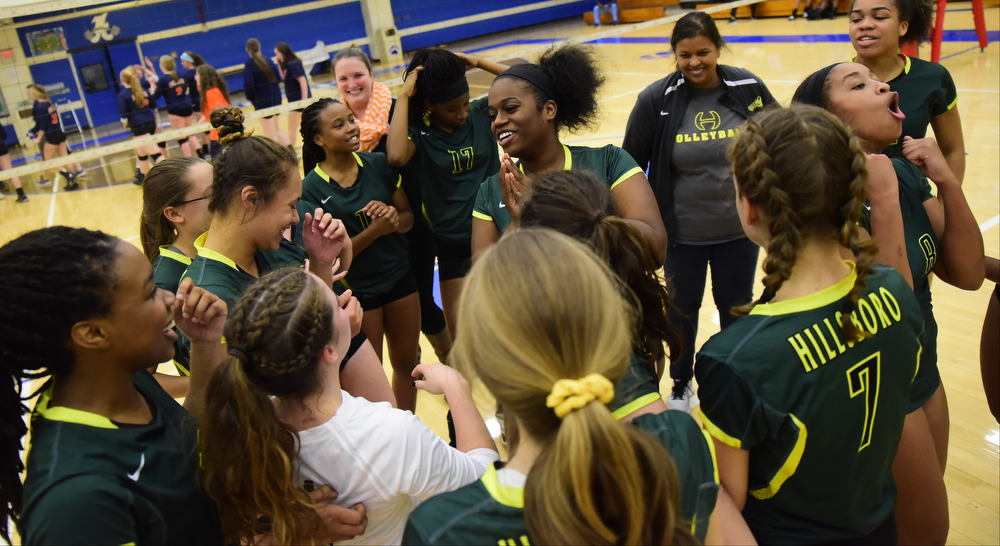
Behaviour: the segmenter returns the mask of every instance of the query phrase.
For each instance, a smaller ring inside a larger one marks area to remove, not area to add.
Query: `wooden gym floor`
[[[951,509],[950,544],[999,544],[1000,534],[1000,428],[988,410],[980,378],[978,350],[982,321],[993,285],[987,281],[979,291],[964,292],[939,281],[932,284],[939,329],[939,363],[951,411],[951,440],[946,478]],[[966,195],[983,231],[987,256],[1000,255],[1000,202],[997,159],[1000,140],[1000,44],[992,43],[982,54],[973,39],[957,34],[959,41],[946,41],[942,47],[942,61],[957,82],[967,152]],[[814,21],[778,19],[742,20],[732,26],[718,20],[723,36],[730,41],[719,62],[749,69],[763,79],[779,102],[786,105],[799,82],[813,71],[828,64],[853,58],[853,51],[847,39],[847,17],[829,21]],[[131,179],[131,157],[125,155],[84,167],[93,173],[81,191],[66,193],[57,187],[52,192],[36,193],[33,184],[25,183],[32,202],[17,206],[12,198],[0,199],[0,245],[27,231],[62,224],[102,230],[137,244],[141,191],[127,181]],[[564,143],[594,146],[621,144],[627,119],[638,92],[675,69],[668,38],[672,25],[659,26],[625,33],[619,38],[606,38],[595,44],[608,76],[600,125],[588,133],[564,135]],[[451,49],[499,59],[534,58],[528,51],[553,39],[575,38],[598,32],[577,18],[448,45]],[[417,415],[440,435],[447,437],[444,399],[420,393]],[[950,3],[944,27],[950,32],[974,28],[969,3]],[[709,285],[701,313],[698,347],[719,329]],[[486,93],[492,77],[477,70],[469,75],[473,97]],[[480,384],[474,393],[484,418],[493,418],[494,402]],[[987,26],[993,40],[1000,29],[1000,8],[986,9]],[[399,86],[398,70],[387,70],[376,77],[395,89]],[[433,349],[422,339],[423,362],[435,361]],[[335,87],[319,87],[317,97],[336,93]],[[930,59],[929,46],[921,47],[921,58]],[[660,387],[667,393],[671,383],[666,377]],[[317,77],[317,84],[330,79]]]

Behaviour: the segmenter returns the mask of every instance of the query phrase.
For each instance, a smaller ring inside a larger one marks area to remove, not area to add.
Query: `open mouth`
[[[873,36],[868,35],[864,35],[857,38],[856,42],[860,45],[869,45],[877,40],[877,38]]]
[[[178,338],[176,331],[174,329],[175,325],[175,321],[172,319],[163,331],[164,335],[174,341]]]
[[[511,131],[503,131],[497,134],[498,143],[502,146],[506,146],[511,140],[514,136],[515,133]]]
[[[354,143],[359,142],[359,135],[358,133],[354,133],[348,138],[346,142],[350,143]]]
[[[897,92],[892,92],[890,98],[888,108],[891,114],[895,117],[901,120],[905,118],[904,113],[900,110],[899,105],[899,96]]]

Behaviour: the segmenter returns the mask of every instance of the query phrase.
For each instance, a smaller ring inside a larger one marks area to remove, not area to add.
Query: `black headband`
[[[835,63],[819,70],[810,75],[801,83],[793,95],[792,102],[816,106],[826,109],[826,103],[824,90],[826,85],[826,81],[832,69],[842,63]]]
[[[557,95],[555,90],[556,86],[552,78],[535,65],[528,63],[515,65],[498,75],[496,79],[507,77],[514,77],[522,79],[530,83],[539,89],[545,97],[551,100],[556,100]]]
[[[438,91],[432,96],[425,97],[436,103],[441,103],[453,100],[469,92],[469,85],[467,80],[464,76],[455,79],[451,84]]]

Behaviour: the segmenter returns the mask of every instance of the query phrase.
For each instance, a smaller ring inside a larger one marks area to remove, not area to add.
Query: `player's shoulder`
[[[762,315],[747,315],[737,319],[734,323],[713,336],[705,343],[699,351],[699,359],[704,355],[720,362],[725,362],[736,351],[752,343],[759,342],[758,336],[763,322],[767,322],[769,317]]]
[[[931,62],[915,57],[908,57],[908,61],[910,65],[909,71],[907,75],[934,76],[939,77],[944,74],[949,73],[946,67],[945,67],[939,63]]]
[[[354,152],[363,166],[367,165],[371,165],[381,169],[390,169],[391,167],[386,154],[377,152],[360,152]]]

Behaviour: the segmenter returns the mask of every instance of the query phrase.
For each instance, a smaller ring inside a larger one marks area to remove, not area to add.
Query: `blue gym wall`
[[[295,50],[311,49],[318,40],[327,44],[365,39],[365,26],[359,1],[344,4],[246,22],[204,32],[147,41],[140,44],[143,53],[151,58],[191,50],[198,52],[212,65],[219,68],[242,64],[246,61],[245,40],[252,37],[259,39],[268,57],[275,43],[285,41]],[[199,14],[199,0],[174,0],[107,12],[107,24],[122,29],[115,41],[149,35],[174,29],[209,22],[299,5],[302,0],[200,0],[203,12]],[[401,41],[407,51],[563,18],[579,16],[591,6],[593,0],[582,1],[454,26],[447,28],[403,37]],[[484,0],[473,2],[466,0],[391,0],[397,27],[400,31],[424,25],[537,3],[538,0]],[[83,34],[94,27],[92,14],[64,20],[20,27],[18,33],[26,54],[31,54],[26,35],[34,31],[62,27],[70,50],[108,43],[104,41],[93,44]],[[75,101],[80,99],[72,75],[69,60],[63,59],[31,65],[30,69],[35,82],[46,86],[62,82],[71,90],[65,97]],[[225,75],[232,91],[243,89],[242,73]],[[43,15],[15,19],[20,23],[29,23],[35,19],[48,18],[59,13],[48,13]]]

